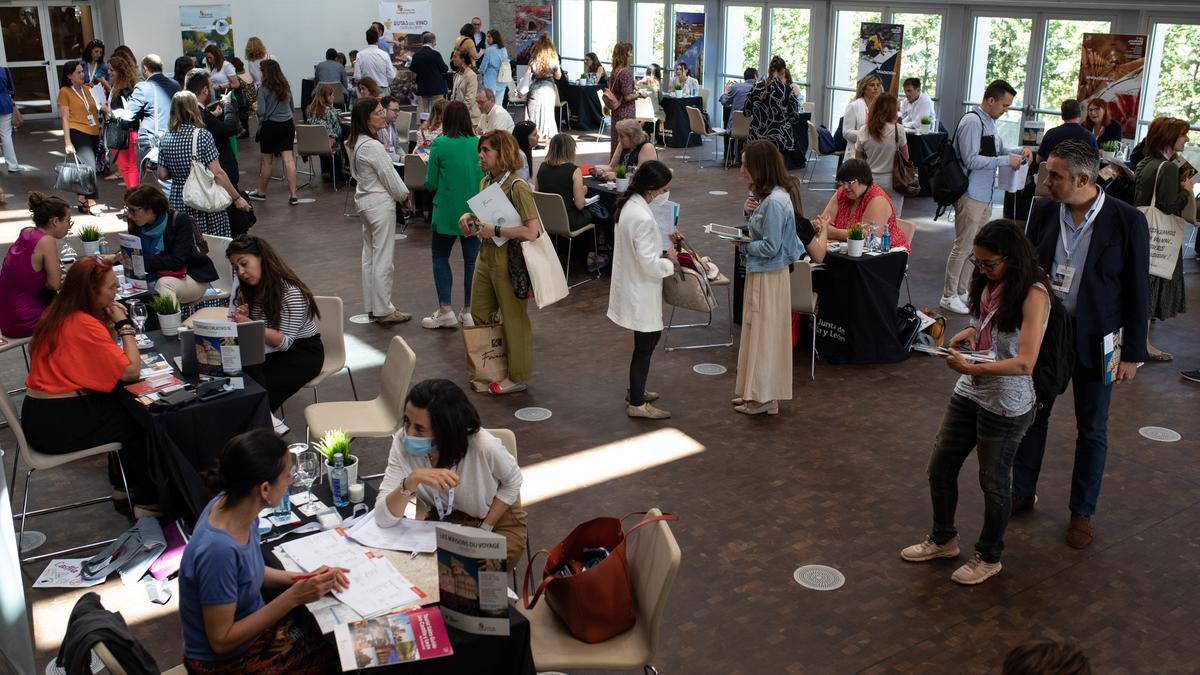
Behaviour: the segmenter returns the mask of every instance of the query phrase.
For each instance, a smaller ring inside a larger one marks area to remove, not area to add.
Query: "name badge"
[[[1070,266],[1060,264],[1056,265],[1055,272],[1052,279],[1052,288],[1057,294],[1066,296],[1070,292],[1073,282],[1073,278],[1076,272],[1075,268]]]
[[[88,125],[93,126],[97,124],[95,119],[93,115],[89,113],[87,116],[87,121]]]

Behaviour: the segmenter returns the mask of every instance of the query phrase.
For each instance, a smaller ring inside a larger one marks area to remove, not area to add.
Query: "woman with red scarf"
[[[885,191],[874,182],[870,166],[865,160],[851,159],[845,161],[838,169],[835,176],[838,187],[821,214],[817,218],[825,228],[830,241],[846,241],[848,228],[855,224],[887,224],[890,240],[890,247],[901,247],[911,253],[909,242],[897,223],[896,209]],[[876,232],[876,236],[882,236],[882,230]]]
[[[903,560],[917,562],[960,555],[954,519],[958,496],[958,475],[967,456],[976,449],[985,506],[983,527],[972,558],[951,575],[954,582],[971,585],[980,583],[1001,571],[1000,555],[1011,508],[1011,479],[1014,456],[1035,415],[1036,400],[1032,375],[1049,315],[1049,280],[1039,266],[1032,245],[1017,222],[997,219],[984,226],[974,240],[970,260],[975,269],[968,296],[972,324],[953,337],[946,363],[959,374],[927,467],[933,508],[933,528],[922,542],[901,550]],[[955,346],[987,355],[982,360],[957,350]]]

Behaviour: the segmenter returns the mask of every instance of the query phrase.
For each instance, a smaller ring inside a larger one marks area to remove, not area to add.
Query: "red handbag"
[[[676,514],[664,514],[643,520],[625,532],[621,523],[631,515],[643,515],[647,512],[634,512],[621,518],[603,517],[590,520],[575,527],[568,536],[552,549],[542,549],[533,556],[548,553],[543,572],[543,578],[533,597],[528,597],[533,561],[527,568],[523,588],[525,609],[532,609],[543,594],[552,611],[560,618],[574,637],[586,643],[602,642],[628,630],[636,623],[626,549],[627,536],[643,525],[662,520],[679,520]],[[608,552],[607,557],[590,567],[584,568],[585,549],[605,548]],[[556,576],[555,572],[564,566],[573,572],[568,576]]]

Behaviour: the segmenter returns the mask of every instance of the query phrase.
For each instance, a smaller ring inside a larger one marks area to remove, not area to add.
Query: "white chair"
[[[555,237],[565,237],[568,241],[568,251],[566,260],[564,264],[564,273],[569,277],[573,243],[573,239],[591,230],[593,237],[593,251],[598,254],[598,241],[595,225],[590,223],[576,230],[571,230],[569,217],[562,196],[558,194],[533,191],[533,196],[540,220],[548,233]],[[568,286],[572,288],[600,277],[599,269],[595,276],[586,278],[582,281]]]
[[[728,133],[729,144],[737,143],[738,151],[736,154],[732,153],[729,145],[726,148],[725,168],[729,168],[731,159],[740,155],[740,151],[748,137],[750,126],[750,117],[743,111],[732,111]]]
[[[226,251],[232,239],[227,237],[203,234],[209,250],[207,255],[214,265],[218,274],[218,279],[210,284],[216,290],[215,294],[203,296],[205,300],[226,299],[230,297],[233,287],[233,267],[226,255]]]
[[[810,378],[815,380],[816,336],[816,331],[818,319],[818,295],[813,290],[811,263],[805,260],[801,260],[793,263],[793,270],[790,275],[791,311],[809,317],[812,325],[811,338],[811,355]]]
[[[812,121],[808,121],[808,150],[806,160],[809,165],[809,169],[807,177],[802,180],[802,183],[810,183],[817,163],[821,156],[819,150],[819,136],[816,125]]]
[[[709,309],[707,321],[700,323],[673,324],[674,318],[677,307],[672,306],[670,315],[664,326],[663,335],[663,351],[670,352],[677,350],[684,350],[705,348],[728,347],[734,345],[734,328],[732,302],[732,280],[723,274],[719,274],[717,279],[710,281],[702,275],[702,283],[709,287],[709,292],[715,303],[715,292],[711,289],[722,286],[726,288],[726,300],[727,316],[729,324],[728,340],[724,342],[693,345],[671,345],[670,338],[672,331],[689,328],[706,328],[711,326],[713,322],[713,309]]]
[[[651,139],[652,144],[659,148],[657,139],[660,133],[661,120],[656,119],[652,100],[647,97],[639,97],[635,102],[635,120],[642,123],[649,123],[653,125],[653,133]]]
[[[415,369],[415,354],[402,337],[394,336],[390,342],[380,375],[380,393],[376,398],[366,401],[347,401],[316,403],[306,406],[304,413],[310,436],[319,438],[332,429],[341,429],[352,437],[389,437],[398,431],[402,422],[404,401]]]
[[[596,133],[594,137],[597,142],[604,137],[605,128],[608,127],[610,135],[612,132],[612,123],[611,116],[603,115],[603,112],[607,106],[603,98],[604,89],[598,89],[596,93],[602,115],[600,128]]]
[[[700,88],[700,97],[702,100],[702,110],[708,110],[708,107],[710,95],[710,90],[706,88]]]
[[[24,359],[26,372],[28,372],[29,366],[28,346],[31,341],[31,337],[17,338],[13,338],[0,335],[0,354],[13,349],[20,349]],[[26,390],[23,386],[8,392],[10,395],[20,393]]]
[[[308,187],[317,173],[312,161],[312,157],[329,157],[331,162],[331,172],[335,192],[339,189],[337,178],[338,171],[336,166],[332,166],[336,159],[335,149],[331,146],[327,128],[323,125],[314,125],[303,124],[295,125],[296,139],[295,153],[309,165],[309,171],[303,173],[309,174],[309,181],[298,187]]]
[[[402,139],[410,143],[411,136],[413,113],[408,111],[400,111],[394,124],[395,133],[396,139]],[[409,148],[406,144],[403,148],[398,150],[404,154],[407,154]]]
[[[651,663],[657,652],[663,616],[681,560],[681,551],[666,521],[659,521],[642,527],[630,536],[626,547],[636,623],[631,629],[603,642],[591,644],[579,641],[570,634],[543,598],[531,611],[518,602],[517,608],[530,622],[532,656],[539,670],[641,670],[658,674]],[[646,514],[647,518],[661,515],[660,509],[652,508]]]
[[[19,463],[23,457],[29,468],[26,473],[23,500],[20,512],[13,514],[13,519],[20,518],[18,541],[22,540],[27,517],[41,515],[113,501],[113,497],[109,495],[63,505],[29,511],[30,483],[34,470],[46,470],[83,459],[110,454],[114,457],[120,473],[130,512],[135,512],[119,453],[121,443],[109,443],[78,451],[60,454],[43,453],[31,447],[24,434],[22,425],[6,389],[0,384],[0,413],[7,421],[16,440],[16,450],[13,461],[13,475],[10,481],[9,491],[15,500],[14,486]],[[21,565],[106,545],[116,539],[104,540],[21,559]]]
[[[347,371],[355,401],[359,400],[351,369],[347,362],[344,334],[343,300],[339,297],[331,296],[313,296],[320,316],[315,321],[319,331],[324,350],[324,361],[320,373],[303,386],[313,389],[314,403],[319,402],[317,389],[327,377],[343,370]]]
[[[700,136],[702,143],[704,138],[712,138],[724,135],[725,131],[722,129],[714,127],[711,131],[707,129],[701,110],[693,106],[686,106],[689,123],[688,145],[690,145],[690,141],[693,136]],[[718,153],[719,145],[714,141],[714,154],[713,161],[716,162]],[[696,159],[700,169],[704,168],[702,160]]]
[[[811,101],[806,101],[803,105],[803,111],[810,114],[814,112],[815,108],[815,103]]]

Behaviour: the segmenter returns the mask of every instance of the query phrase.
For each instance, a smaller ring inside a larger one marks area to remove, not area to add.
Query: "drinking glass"
[[[297,454],[295,463],[296,471],[294,481],[304,487],[310,503],[312,498],[311,493],[311,487],[320,473],[320,465],[318,452],[312,451],[305,451]]]
[[[148,319],[148,309],[142,302],[134,300],[129,304],[129,316],[136,326],[138,330],[139,334],[144,333],[145,325]]]

